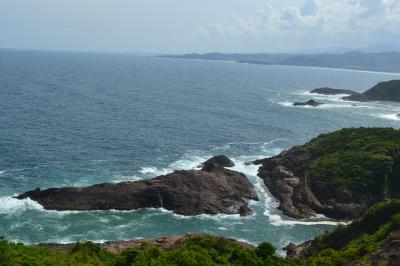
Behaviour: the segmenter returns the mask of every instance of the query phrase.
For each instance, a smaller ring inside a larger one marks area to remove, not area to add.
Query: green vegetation
[[[311,163],[309,169],[306,174],[313,191],[324,191],[320,194],[328,198],[334,198],[340,202],[346,202],[365,203],[368,205],[390,198],[395,198],[400,196],[400,131],[390,128],[350,128],[341,130],[328,134],[323,134],[304,145],[294,148],[300,151],[308,151],[311,155]]]
[[[180,265],[185,266],[194,265],[244,265],[248,266],[269,265],[295,265],[275,254],[276,249],[271,244],[267,243],[260,244],[255,250],[241,246],[231,240],[225,238],[210,236],[194,236],[185,240],[178,246],[170,250],[164,250],[158,247],[148,244],[139,249],[129,248],[118,254],[114,254],[101,249],[98,245],[90,242],[84,243],[78,243],[72,250],[66,251],[49,250],[44,248],[27,246],[20,244],[9,243],[5,239],[0,240],[0,265],[41,265],[113,265],[117,266],[132,265]]]
[[[376,205],[368,210],[362,219],[353,223],[349,226],[345,227],[339,227],[332,231],[319,236],[312,241],[312,255],[302,262],[305,265],[344,265],[352,262],[352,265],[371,265],[371,254],[379,249],[388,238],[391,233],[395,233],[400,234],[400,200],[390,200]],[[385,261],[380,261],[380,265],[387,265]]]

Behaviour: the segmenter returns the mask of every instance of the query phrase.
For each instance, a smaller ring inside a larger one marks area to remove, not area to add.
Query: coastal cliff
[[[400,170],[400,131],[389,128],[351,128],[341,130],[328,134],[323,134],[306,144],[289,149],[274,157],[253,161],[254,164],[261,165],[258,174],[272,193],[280,203],[279,208],[287,215],[294,218],[304,218],[318,214],[337,219],[352,219],[360,217],[368,207],[385,199],[399,197],[400,193],[400,182],[399,178]]]

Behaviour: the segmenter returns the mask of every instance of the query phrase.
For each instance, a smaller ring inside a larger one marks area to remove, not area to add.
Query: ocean
[[[323,86],[364,91],[380,81],[400,79],[400,74],[381,73],[364,71],[243,64],[219,61],[184,60],[116,54],[0,50],[0,234],[9,240],[26,243],[122,240],[183,234],[189,232],[202,232],[231,237],[255,244],[268,241],[281,248],[291,242],[300,243],[334,227],[330,220],[322,216],[296,221],[285,216],[277,208],[278,204],[257,176],[257,167],[243,165],[247,161],[272,156],[287,148],[304,143],[319,134],[347,127],[400,127],[400,103],[358,103],[341,101],[339,96],[310,95],[308,91]],[[255,187],[260,197],[260,202],[250,202],[255,215],[243,218],[236,215],[203,215],[191,217],[180,216],[162,209],[146,209],[134,211],[48,211],[32,200],[16,200],[12,196],[38,187],[83,186],[106,182],[134,181],[153,177],[180,169],[191,169],[212,156],[225,153],[235,161],[235,169],[246,174]],[[312,98],[325,102],[321,107],[293,107],[291,103]]]

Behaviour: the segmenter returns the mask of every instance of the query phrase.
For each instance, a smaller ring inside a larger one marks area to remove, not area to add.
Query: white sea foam
[[[187,220],[188,219],[192,219],[209,220],[209,219],[213,220],[217,220],[217,221],[221,220],[225,220],[229,219],[231,220],[233,219],[238,220],[244,218],[237,214],[214,214],[216,215],[208,214],[204,214],[188,216],[182,215],[170,212],[171,213],[172,213],[172,216],[178,219],[183,219]]]
[[[395,114],[383,114],[373,115],[387,120],[397,121],[400,121],[400,118],[397,113]]]
[[[203,162],[208,158],[204,156],[197,155],[193,153],[189,153],[185,155],[180,159],[169,164],[168,167],[163,168],[159,168],[154,166],[149,166],[143,167],[138,171],[142,174],[150,176],[154,176],[165,175],[172,172],[176,170],[183,170],[194,169],[196,168]]]
[[[356,104],[343,103],[335,104],[325,103],[315,108],[326,109],[343,108],[370,108],[368,109],[375,108],[372,106]]]
[[[194,152],[190,153],[186,154],[188,155],[183,156],[183,158],[178,160],[174,162],[169,165],[169,168],[176,170],[181,170],[192,169],[196,168],[202,163],[208,159],[209,159],[209,156],[203,156],[199,155]]]
[[[318,219],[327,219],[323,215],[319,215],[310,218],[306,220],[295,220],[288,218],[284,218],[284,215],[279,213],[273,213],[273,210],[277,210],[278,202],[269,195],[269,193],[264,194],[265,200],[265,204],[264,215],[268,217],[271,224],[275,226],[282,226],[305,225],[329,225],[336,226],[341,224],[345,225],[350,223],[346,221],[323,220]]]
[[[135,175],[114,175],[114,179],[115,178],[113,181],[114,183],[130,181],[135,181],[142,180],[142,178]]]
[[[318,106],[311,106],[307,105],[299,106],[294,106],[294,102],[278,102],[279,105],[286,107],[304,108],[307,109],[333,109],[348,108],[352,108],[357,109],[355,108],[369,109],[373,109],[378,108],[372,104],[369,105],[365,104],[361,104],[358,102],[353,102],[338,100],[331,100],[327,102],[322,102],[322,104]],[[313,97],[316,99],[318,98]],[[332,102],[334,103],[329,103]]]
[[[17,169],[10,169],[0,170],[0,175],[3,175],[9,172],[17,172],[26,170],[28,168],[19,168]]]
[[[286,107],[294,107],[293,103],[292,102],[288,102],[287,101],[283,102],[278,102],[279,105]]]
[[[296,66],[284,65],[284,67],[293,68],[300,68],[313,69],[322,70],[333,71],[348,72],[365,73],[376,74],[385,75],[396,76],[400,76],[400,73],[392,72],[385,72],[366,70],[349,69],[339,68],[320,67],[308,66]]]
[[[294,94],[299,95],[307,96],[311,97],[315,99],[325,100],[336,101],[343,101],[342,98],[350,95],[348,94],[341,94],[329,95],[314,93],[312,93],[308,91],[299,92]]]
[[[0,214],[5,214],[18,212],[22,212],[28,210],[39,210],[41,211],[45,209],[38,203],[30,199],[29,198],[20,200],[12,197],[11,196],[7,196],[5,197],[0,197]]]
[[[160,168],[149,166],[151,167],[143,167],[138,171],[143,174],[159,175],[163,175],[173,171],[170,169],[164,168],[158,169]]]

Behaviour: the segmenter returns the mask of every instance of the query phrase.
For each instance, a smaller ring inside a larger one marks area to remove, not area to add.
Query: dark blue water
[[[316,87],[327,86],[363,91],[380,81],[400,78],[394,74],[295,67],[252,65],[222,62],[182,60],[124,55],[19,51],[1,50],[0,55],[0,233],[9,239],[28,243],[60,241],[128,239],[199,231],[234,237],[257,243],[267,240],[281,247],[291,241],[300,242],[312,237],[333,226],[315,222],[326,219],[320,217],[300,223],[289,219],[276,210],[276,204],[256,175],[256,167],[243,165],[244,161],[273,155],[286,148],[303,143],[321,133],[345,127],[364,126],[386,126],[399,127],[400,123],[395,114],[400,113],[400,105],[384,103],[353,104],[340,101],[337,97],[314,96],[326,104],[317,108],[297,108],[290,106],[292,102],[312,98],[305,92]],[[211,156],[222,153],[232,156],[237,164],[236,169],[246,173],[255,185],[261,197],[261,202],[251,204],[257,213],[249,218],[222,215],[216,216],[182,217],[160,210],[143,210],[131,212],[57,212],[45,211],[36,203],[29,200],[21,201],[10,198],[14,194],[41,187],[88,185],[103,182],[115,182],[148,178],[177,169],[189,169]]]

